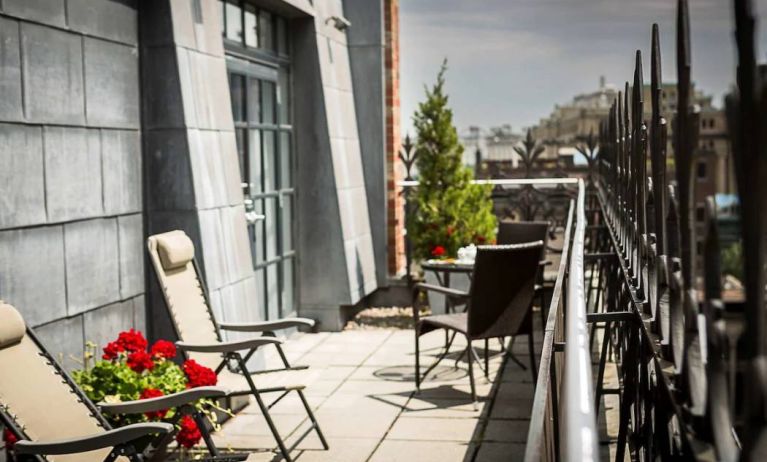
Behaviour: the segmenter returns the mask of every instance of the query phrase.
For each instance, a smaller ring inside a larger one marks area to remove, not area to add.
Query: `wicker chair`
[[[419,337],[438,328],[464,335],[467,341],[468,368],[472,400],[476,403],[476,390],[473,373],[473,364],[475,360],[482,364],[472,346],[473,340],[485,340],[485,375],[489,375],[489,363],[487,353],[487,339],[528,334],[533,378],[535,382],[536,375],[533,344],[532,313],[532,301],[535,291],[535,283],[543,242],[538,241],[522,244],[512,245],[480,246],[477,252],[471,287],[468,292],[427,284],[417,284],[417,290],[436,291],[467,305],[466,312],[436,315],[420,318],[417,307],[413,310],[416,326],[416,363],[415,368],[416,386],[420,390],[421,381]],[[423,373],[424,378],[447,354],[455,336],[453,335],[436,361]]]

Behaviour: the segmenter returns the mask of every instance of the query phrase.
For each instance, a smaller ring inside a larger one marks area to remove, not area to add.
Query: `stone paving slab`
[[[377,330],[313,334],[293,334],[283,346],[290,361],[311,366],[305,393],[332,449],[324,451],[315,433],[311,432],[290,452],[297,462],[325,461],[344,462],[417,461],[429,462],[517,460],[522,458],[534,391],[530,373],[511,361],[504,362],[500,341],[490,340],[488,378],[478,366],[474,371],[479,401],[475,407],[471,399],[466,359],[461,353],[466,347],[466,339],[456,338],[450,352],[442,363],[430,373],[417,394],[414,382],[414,334],[412,330]],[[252,460],[275,461],[283,459],[275,450],[276,444],[258,407],[251,404],[225,424],[214,440],[223,448],[257,451]],[[298,394],[291,393],[274,406],[271,413],[276,425],[288,446],[292,445],[311,427]],[[440,355],[445,342],[444,333],[432,333],[421,338],[422,372]],[[527,339],[521,338],[512,345],[512,351],[524,364],[528,364]],[[475,349],[481,357],[484,353],[484,342],[475,342]],[[266,357],[267,365],[278,365],[276,357]],[[540,341],[535,341],[536,352],[540,350]]]

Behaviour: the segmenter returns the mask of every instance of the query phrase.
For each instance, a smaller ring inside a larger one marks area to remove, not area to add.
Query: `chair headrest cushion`
[[[0,349],[14,345],[20,342],[24,336],[26,331],[26,327],[23,319],[16,309],[10,305],[4,303],[0,300]]]
[[[194,258],[194,246],[192,241],[183,231],[177,230],[155,236],[158,246],[158,252],[161,264],[165,270],[170,270],[182,267]]]

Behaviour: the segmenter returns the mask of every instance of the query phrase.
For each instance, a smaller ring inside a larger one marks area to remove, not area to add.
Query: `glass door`
[[[294,222],[295,192],[293,175],[292,128],[290,117],[289,84],[289,67],[280,65],[270,66],[229,56],[228,61],[230,88],[239,160],[242,174],[253,262],[257,278],[259,297],[264,319],[274,319],[295,313],[295,271]]]

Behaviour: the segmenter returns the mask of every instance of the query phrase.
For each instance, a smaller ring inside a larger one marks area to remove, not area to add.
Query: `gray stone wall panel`
[[[89,0],[67,0],[67,14],[69,27],[73,30],[89,35],[105,38],[133,45],[137,45],[137,0],[103,0],[99,1]]]
[[[52,25],[57,26],[65,26],[66,18],[64,4],[65,0],[3,0],[2,4],[4,13],[21,18]]]
[[[180,128],[185,126],[184,107],[184,101],[182,97],[176,50],[172,47],[142,49],[143,69],[143,122],[145,129],[164,128]]]
[[[82,37],[74,34],[47,27],[29,23],[22,23],[21,29],[24,88],[24,97],[27,118],[29,122],[80,125],[84,124],[84,93],[83,82]]]
[[[221,160],[224,166],[224,171],[226,180],[227,200],[229,205],[237,205],[242,204],[244,199],[243,190],[241,186],[242,180],[239,163],[235,136],[233,131],[219,131],[220,152]]]
[[[0,96],[0,120],[13,121],[19,121],[23,119],[20,48],[19,39],[19,22],[4,18],[0,18]]]
[[[133,300],[128,300],[123,302],[118,302],[83,314],[84,328],[84,335],[86,342],[93,342],[98,346],[97,357],[101,355],[101,349],[109,342],[115,340],[120,332],[134,328],[134,308]]]
[[[247,223],[245,217],[245,210],[243,205],[221,208],[221,216],[223,228],[226,259],[226,264],[231,282],[242,280],[253,274],[253,264],[250,246],[250,238],[247,231]]]
[[[223,56],[224,53],[221,35],[219,8],[218,2],[203,1],[201,3],[202,23],[195,22],[194,26],[197,50],[215,56]]]
[[[128,46],[91,38],[84,38],[86,97],[86,113],[89,124],[104,127],[115,127],[138,128],[140,124],[139,115],[138,53],[135,47]]]
[[[102,195],[100,137],[98,130],[93,129],[54,127],[44,127],[45,177],[48,220],[54,222],[94,217],[103,214]]]
[[[83,319],[82,315],[76,317],[60,320],[35,329],[35,332],[45,347],[65,370],[69,372],[79,369],[82,369],[84,357],[84,344],[85,346]]]
[[[220,155],[220,147],[218,132],[209,130],[198,130],[192,129],[188,131],[190,152],[189,153],[190,159],[194,173],[193,177],[197,207],[205,209],[227,205],[227,181],[224,170],[224,164]]]
[[[134,323],[135,329],[145,334],[145,336],[148,336],[147,325],[146,299],[145,295],[141,295],[132,299],[133,305]]]
[[[198,254],[203,256],[207,277],[206,281],[208,285],[209,290],[214,290],[218,289],[229,282],[230,278],[226,262],[226,246],[224,233],[221,221],[221,214],[219,209],[211,209],[199,211],[200,231],[202,242],[206,244],[200,249],[196,249]]]
[[[68,310],[70,316],[87,310],[108,304],[120,299],[117,224],[117,219],[97,219],[65,224],[65,247],[66,263]]]
[[[144,143],[148,191],[149,210],[193,210],[195,206],[195,196],[191,165],[188,153],[189,149],[186,130],[172,130],[150,131],[144,133]]]
[[[49,322],[66,316],[66,300],[64,242],[62,228],[58,226],[6,231],[0,232],[0,298],[15,306],[24,317],[28,325],[34,326]]]
[[[104,209],[107,214],[111,215],[140,212],[142,207],[141,146],[139,132],[122,130],[101,130],[102,150],[103,190]]]
[[[141,214],[135,214],[118,217],[119,264],[120,284],[120,298],[124,300],[144,292],[144,272],[145,250],[143,230],[143,218]]]
[[[40,128],[13,124],[0,124],[0,193],[0,229],[44,223],[46,219],[42,140],[42,132]]]

